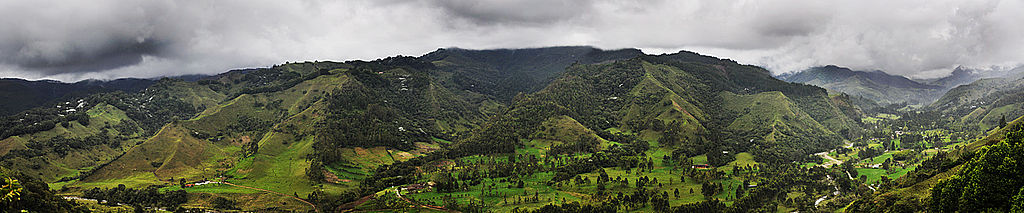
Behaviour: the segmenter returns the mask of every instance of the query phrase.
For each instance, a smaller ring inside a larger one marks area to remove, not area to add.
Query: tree
[[[222,197],[216,197],[212,202],[212,203],[216,209],[236,209],[235,204],[235,202]]]
[[[736,197],[742,197],[743,193],[744,194],[746,186],[741,184],[742,185],[737,186],[735,194]]]
[[[1024,188],[1021,188],[1017,194],[1012,199],[1010,212],[1024,212]]]
[[[1000,128],[1005,128],[1007,124],[1005,114],[1000,118],[999,125]]]

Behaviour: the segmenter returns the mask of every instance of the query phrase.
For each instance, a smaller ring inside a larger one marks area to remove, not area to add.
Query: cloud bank
[[[777,73],[797,71],[812,66],[832,64],[864,70],[882,70],[890,73],[918,77],[943,76],[957,66],[984,68],[995,66],[1015,66],[1024,62],[1024,12],[1024,1],[966,1],[938,0],[884,1],[809,1],[787,0],[770,1],[620,0],[521,0],[501,1],[419,0],[281,1],[259,0],[177,1],[67,1],[45,0],[30,1],[0,0],[0,53],[0,77],[47,78],[70,81],[92,78],[149,77],[191,74],[213,74],[236,68],[259,67],[290,61],[372,59],[395,55],[420,55],[440,47],[485,48],[515,48],[572,45],[590,45],[602,48],[639,48],[648,53],[674,52],[685,49],[765,67]]]

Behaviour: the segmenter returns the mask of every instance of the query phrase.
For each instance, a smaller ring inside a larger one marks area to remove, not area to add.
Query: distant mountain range
[[[815,85],[822,87],[834,92],[841,92],[857,97],[868,99],[882,105],[904,103],[911,105],[926,106],[940,99],[946,92],[955,87],[971,83],[983,78],[1018,77],[1022,74],[1021,69],[981,71],[958,67],[949,76],[931,79],[911,79],[903,76],[893,75],[880,71],[858,71],[833,65],[814,67],[800,72],[776,76],[785,81]]]

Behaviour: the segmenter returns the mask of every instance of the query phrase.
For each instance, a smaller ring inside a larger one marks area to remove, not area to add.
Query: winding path
[[[813,154],[831,161],[818,166],[829,168],[834,165],[838,165],[844,162],[827,155],[831,152],[835,151],[835,149],[827,151]],[[815,206],[817,206],[829,196],[827,195],[821,197],[815,201]],[[838,186],[834,186],[836,190],[833,192],[833,196],[839,195],[839,191]],[[854,143],[847,143],[842,147],[847,148],[851,148]],[[847,177],[852,180],[856,179],[846,170]],[[864,184],[873,191],[877,190],[869,184]],[[830,175],[827,175],[827,177],[830,181],[835,182]]]
[[[830,166],[835,165],[842,164],[843,162],[828,155],[831,151],[827,151],[825,152],[815,153],[815,155],[817,155],[821,157],[829,160],[830,162],[825,163],[821,165],[827,168],[832,167]]]

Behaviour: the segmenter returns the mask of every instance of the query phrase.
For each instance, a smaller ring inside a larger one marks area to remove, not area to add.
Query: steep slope
[[[785,81],[815,85],[834,91],[866,98],[881,104],[905,103],[912,104],[928,104],[934,101],[945,92],[946,87],[925,84],[914,81],[905,77],[892,75],[879,71],[868,72],[864,71],[854,71],[847,68],[831,65],[822,67],[815,67],[796,73],[779,77]]]
[[[803,154],[801,151],[807,147],[819,147],[824,148],[834,144],[826,140],[806,140],[815,134],[831,135],[835,134],[816,121],[798,107],[781,92],[773,91],[747,95],[737,95],[727,91],[721,94],[726,113],[736,115],[735,119],[727,125],[726,129],[733,133],[736,139],[749,138],[752,146],[746,149],[753,150],[763,159],[784,159]]]
[[[767,150],[778,145],[790,146],[793,150],[779,151],[781,157],[772,156],[768,159],[794,159],[808,153],[838,144],[843,136],[835,132],[854,134],[857,124],[831,101],[825,92],[819,88],[783,82],[773,78],[763,69],[687,52],[675,54],[643,57],[606,64],[574,66],[542,91],[518,98],[509,112],[497,118],[458,144],[454,151],[457,155],[471,153],[509,152],[519,146],[519,139],[532,140],[531,134],[541,128],[546,119],[567,115],[589,129],[602,130],[613,128],[659,138],[660,146],[672,149],[681,148],[689,157],[715,150],[747,151],[755,138]]]

